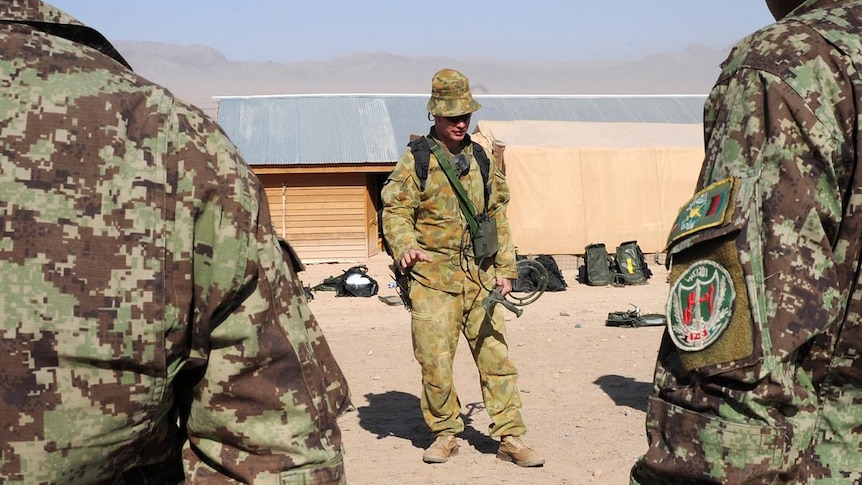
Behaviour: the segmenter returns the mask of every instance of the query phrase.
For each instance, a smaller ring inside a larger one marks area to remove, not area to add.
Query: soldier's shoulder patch
[[[668,247],[680,239],[696,232],[721,225],[729,220],[732,210],[731,203],[734,185],[734,178],[728,178],[712,184],[697,192],[687,203],[683,205],[671,229],[667,243]]]
[[[720,264],[711,260],[701,260],[688,267],[672,285],[667,305],[668,323],[668,332],[676,347],[683,351],[697,351],[705,349],[717,340],[731,323],[736,295],[733,280],[728,270]]]

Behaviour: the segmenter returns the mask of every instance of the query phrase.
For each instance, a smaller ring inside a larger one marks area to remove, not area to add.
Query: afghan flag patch
[[[719,263],[709,260],[700,260],[689,266],[671,287],[667,307],[669,335],[676,346],[683,351],[699,351],[705,349],[715,342],[728,327],[731,321],[736,295],[732,278],[727,269]]]
[[[668,247],[679,239],[688,235],[707,228],[719,226],[725,222],[729,207],[734,184],[734,178],[727,178],[708,186],[695,194],[689,202],[682,207],[668,237]]]

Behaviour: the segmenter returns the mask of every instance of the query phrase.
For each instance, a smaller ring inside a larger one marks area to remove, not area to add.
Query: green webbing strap
[[[479,227],[475,217],[475,210],[473,205],[467,195],[465,190],[455,174],[449,162],[448,158],[435,140],[429,137],[425,137],[430,148],[434,154],[456,193],[458,197],[460,207],[471,229],[471,233],[476,237],[480,234]]]

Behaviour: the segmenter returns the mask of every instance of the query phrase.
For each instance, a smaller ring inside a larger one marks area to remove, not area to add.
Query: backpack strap
[[[454,171],[446,154],[436,141],[431,138],[428,143],[438,162],[450,183],[458,201],[461,211],[469,225],[471,234],[475,237],[481,237],[482,232],[478,224],[476,210],[468,194],[461,183],[458,176]]]
[[[431,150],[429,145],[425,136],[421,136],[407,144],[413,154],[416,174],[419,180],[420,190],[424,191],[428,174]],[[486,153],[480,144],[472,142],[473,155],[479,166],[482,177],[485,197],[485,213],[487,210],[491,192],[490,175],[490,160]]]
[[[485,203],[485,212],[487,213],[489,199],[490,199],[491,188],[490,177],[490,160],[480,143],[472,142],[473,154],[479,166],[482,177],[484,187]]]
[[[414,158],[415,164],[415,170],[420,183],[420,190],[424,191],[428,173],[431,152],[425,136],[421,136],[407,144],[410,149]]]

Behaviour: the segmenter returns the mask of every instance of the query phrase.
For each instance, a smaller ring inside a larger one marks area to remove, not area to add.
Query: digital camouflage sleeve
[[[859,269],[862,228],[862,178],[860,174],[859,101],[862,97],[862,1],[808,0],[789,17],[744,39],[732,52],[708,100],[705,115],[706,159],[696,195],[681,210],[669,239],[668,251],[672,260],[667,329],[659,351],[653,395],[649,403],[646,422],[649,449],[632,470],[632,483],[858,483],[862,478],[862,373],[862,294]]]
[[[174,483],[345,484],[340,433],[335,419],[349,405],[348,386],[304,297],[288,248],[275,237],[261,185],[219,127],[199,111],[175,99],[169,92],[133,74],[105,38],[54,8],[34,0],[14,0],[0,5],[0,228],[0,483]]]

